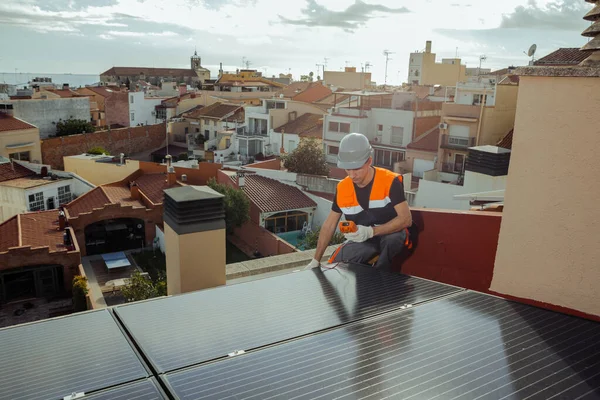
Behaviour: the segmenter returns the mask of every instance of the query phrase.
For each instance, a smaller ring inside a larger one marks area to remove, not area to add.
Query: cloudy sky
[[[339,70],[347,65],[359,67],[369,61],[375,80],[383,83],[385,72],[384,49],[392,52],[388,68],[388,83],[399,83],[407,79],[409,52],[424,50],[425,40],[432,40],[437,58],[460,56],[468,67],[478,67],[480,54],[488,57],[482,66],[495,69],[528,63],[525,52],[533,42],[538,45],[538,55],[542,56],[560,47],[581,47],[587,40],[579,35],[589,25],[581,18],[592,6],[583,0],[422,0],[418,1],[398,0],[0,0],[0,34],[3,39],[0,54],[0,71],[59,73],[99,73],[113,66],[188,67],[190,56],[196,47],[204,65],[215,74],[221,61],[227,71],[241,67],[244,60],[250,61],[250,66],[271,75],[291,71],[295,77],[313,70],[317,76],[317,64],[327,64],[327,70]]]

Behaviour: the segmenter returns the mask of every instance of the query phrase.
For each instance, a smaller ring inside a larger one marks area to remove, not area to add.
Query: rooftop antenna
[[[479,58],[478,77],[479,76],[481,75],[481,68],[482,62],[486,61],[487,60],[487,56],[485,55],[481,55]]]
[[[383,55],[384,55],[386,59],[385,72],[384,87],[384,89],[387,84],[387,77],[388,63],[391,58],[390,57],[389,58],[390,54],[394,54],[394,52],[392,52],[386,49],[386,50],[383,51]]]
[[[345,61],[345,66],[348,67],[349,61]]]
[[[531,57],[530,65],[533,65],[535,61],[535,58],[534,58],[536,50],[537,50],[537,46],[536,44],[532,44],[527,52],[523,52],[525,55],[526,53],[528,57]]]
[[[325,66],[322,64],[317,63],[316,65],[317,69],[317,76],[321,76],[319,70],[320,72],[320,67]]]
[[[329,58],[325,57],[323,63],[323,75],[325,71],[325,69],[327,66],[327,65]]]
[[[369,61],[366,61],[365,65],[364,69],[365,67],[365,72],[368,72],[368,69],[373,66]]]

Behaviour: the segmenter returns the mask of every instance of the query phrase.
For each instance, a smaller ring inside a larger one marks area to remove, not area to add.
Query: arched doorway
[[[120,218],[100,221],[89,225],[85,227],[85,233],[86,253],[88,256],[115,252],[141,248],[145,246],[145,224],[143,220],[132,218]]]

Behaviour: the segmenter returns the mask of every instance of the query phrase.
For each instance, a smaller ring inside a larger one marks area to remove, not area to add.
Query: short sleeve
[[[339,213],[341,214],[342,212],[338,205],[337,200],[337,188],[335,192],[331,210],[337,213]]]
[[[400,179],[396,178],[393,182],[391,186],[389,195],[392,205],[395,206],[406,201],[405,196],[404,189],[404,185]]]

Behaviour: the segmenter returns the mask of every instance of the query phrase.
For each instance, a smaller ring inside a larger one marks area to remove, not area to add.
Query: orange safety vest
[[[397,216],[396,212],[389,196],[390,191],[393,181],[397,179],[403,182],[403,176],[385,169],[375,167],[375,174],[369,199],[369,206],[366,210],[359,204],[354,185],[350,177],[344,178],[337,186],[337,195],[336,200],[339,207],[345,216],[346,220],[353,221],[358,225],[370,226],[385,224]],[[407,229],[407,237],[405,245],[409,245],[409,233]]]

